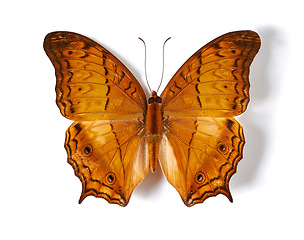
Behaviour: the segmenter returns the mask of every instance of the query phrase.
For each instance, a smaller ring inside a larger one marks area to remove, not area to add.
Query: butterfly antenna
[[[151,93],[153,91],[151,90],[147,76],[146,65],[146,45],[143,39],[139,37],[138,38],[144,43],[145,51],[145,58],[144,62],[145,66],[145,76],[148,87]]]
[[[172,38],[170,37],[164,41],[163,46],[163,60],[162,73],[161,80],[156,92],[158,92],[159,89],[161,85],[163,80],[164,70],[164,49],[166,42],[170,39]]]
[[[159,89],[162,83],[164,72],[164,49],[166,42],[170,39],[172,38],[170,37],[164,41],[163,48],[163,59],[162,74],[159,86],[158,87],[156,92],[158,92]],[[145,75],[147,84],[150,91],[151,92],[153,91],[151,90],[147,76],[146,65],[146,45],[143,39],[139,37],[140,40],[144,43],[145,51]]]

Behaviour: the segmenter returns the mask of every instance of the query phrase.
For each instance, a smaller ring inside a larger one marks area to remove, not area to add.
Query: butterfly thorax
[[[150,168],[153,173],[156,169],[158,157],[159,151],[159,144],[161,140],[162,128],[162,120],[161,103],[161,99],[154,90],[151,94],[150,98],[148,99],[148,103],[146,119],[146,130],[148,147],[149,155]]]

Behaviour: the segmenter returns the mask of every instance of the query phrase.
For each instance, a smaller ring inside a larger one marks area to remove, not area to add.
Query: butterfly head
[[[151,104],[156,102],[157,103],[161,103],[162,101],[162,100],[157,94],[155,91],[152,91],[150,98],[148,100],[148,104]]]

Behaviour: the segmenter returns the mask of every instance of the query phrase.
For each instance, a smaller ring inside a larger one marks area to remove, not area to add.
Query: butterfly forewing
[[[78,34],[69,32],[54,32],[47,35],[44,42],[44,48],[55,68],[57,81],[56,85],[57,103],[62,114],[66,117],[73,120],[96,120],[105,119],[109,120],[118,119],[132,119],[143,115],[146,109],[146,98],[143,89],[129,70],[115,57],[103,47],[90,39]]]
[[[163,102],[163,110],[165,114],[178,117],[228,117],[235,116],[245,111],[249,100],[249,67],[260,46],[260,41],[259,37],[255,32],[249,31],[240,31],[226,34],[212,41],[200,49],[191,57],[186,62],[176,73],[166,87],[161,95]]]

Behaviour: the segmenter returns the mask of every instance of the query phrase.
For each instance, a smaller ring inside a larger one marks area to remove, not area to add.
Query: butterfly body
[[[54,66],[56,74],[56,102],[63,116],[74,121],[66,132],[65,146],[68,156],[68,160],[82,184],[82,192],[79,202],[89,195],[103,198],[112,203],[126,206],[135,188],[145,177],[149,170],[155,171],[158,162],[170,185],[174,186],[187,206],[192,206],[220,193],[232,200],[229,188],[229,181],[242,157],[243,147],[245,142],[242,127],[233,117],[245,112],[249,99],[249,67],[260,47],[260,38],[254,31],[238,31],[225,34],[204,46],[191,56],[172,78],[160,96],[153,92],[147,102],[144,91],[132,73],[112,54],[102,46],[90,39],[79,34],[68,32],[54,32],[47,35],[44,42],[44,49]]]
[[[155,91],[153,91],[148,101],[147,111],[146,118],[146,134],[148,149],[149,157],[150,169],[153,173],[156,170],[159,152],[159,147],[161,140],[163,132],[163,115],[161,109],[161,99],[157,94]]]

